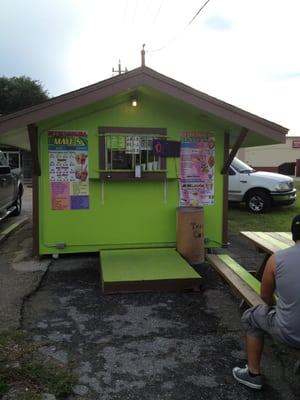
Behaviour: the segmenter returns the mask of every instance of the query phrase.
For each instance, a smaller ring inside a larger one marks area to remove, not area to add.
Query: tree
[[[38,81],[25,76],[8,78],[3,75],[0,79],[0,115],[8,114],[22,109],[31,106],[35,105],[48,99],[48,92],[44,90],[42,84]]]

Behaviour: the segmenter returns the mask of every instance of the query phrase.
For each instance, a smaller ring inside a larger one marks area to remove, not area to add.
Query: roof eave
[[[58,114],[61,114],[117,94],[123,91],[127,91],[134,90],[136,87],[144,85],[176,98],[212,115],[246,128],[250,131],[260,134],[278,142],[284,142],[288,129],[236,107],[215,98],[159,73],[147,67],[140,67],[129,72],[74,91],[61,95],[32,107],[27,108],[0,118],[0,134],[24,126],[44,120]]]

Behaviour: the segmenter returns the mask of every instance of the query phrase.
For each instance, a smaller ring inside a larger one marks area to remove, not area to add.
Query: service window
[[[107,127],[105,128],[100,128],[100,138],[99,142],[100,146],[100,179],[123,180],[136,179],[136,167],[141,171],[140,178],[148,180],[158,180],[166,178],[166,159],[154,154],[153,147],[153,140],[166,137],[166,130],[157,128],[117,128]]]
[[[142,136],[136,135],[109,135],[105,135],[105,170],[134,170],[136,165],[141,165],[143,171],[161,170],[161,158],[155,155],[153,151],[153,141],[156,137],[146,135]]]

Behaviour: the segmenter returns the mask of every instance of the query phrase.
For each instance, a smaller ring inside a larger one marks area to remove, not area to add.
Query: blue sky
[[[140,65],[140,52],[142,44],[146,43],[146,63],[149,67],[218,98],[290,128],[292,134],[300,136],[300,121],[298,109],[300,102],[300,60],[299,49],[300,25],[298,21],[300,13],[300,2],[296,0],[211,0],[190,26],[186,26],[205,1],[193,0],[103,0],[10,0],[1,4],[0,25],[0,75],[11,76],[27,75],[33,79],[40,80],[52,96],[67,92],[112,76],[112,67],[117,68],[118,60],[130,70]]]

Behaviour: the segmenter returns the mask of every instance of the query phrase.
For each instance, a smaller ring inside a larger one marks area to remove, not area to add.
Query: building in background
[[[281,173],[289,175],[295,175],[296,164],[296,160],[300,158],[300,136],[286,136],[286,143],[279,144],[241,148],[237,155],[238,158],[250,165],[255,169]]]

